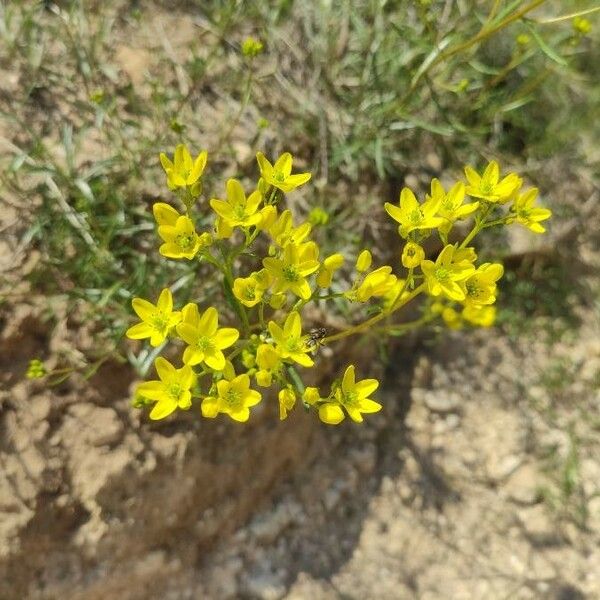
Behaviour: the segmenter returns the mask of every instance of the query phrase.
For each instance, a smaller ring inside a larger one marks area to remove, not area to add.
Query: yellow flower
[[[40,359],[31,359],[28,365],[26,376],[29,379],[35,379],[44,377],[47,373],[46,369],[43,363]]]
[[[331,286],[334,273],[337,270],[344,264],[344,256],[336,252],[336,254],[331,255],[324,260],[318,273],[316,281],[318,286],[321,288],[327,288]]]
[[[314,207],[310,212],[308,216],[308,220],[313,226],[325,225],[329,222],[330,216],[323,208],[319,207]]]
[[[397,279],[395,275],[391,274],[392,268],[389,266],[383,266],[366,275],[366,276],[357,289],[346,293],[346,297],[353,301],[366,302],[373,297],[379,297],[384,296],[393,288],[396,283]]]
[[[268,272],[264,268],[261,271],[253,273],[248,277],[235,279],[233,287],[233,292],[236,298],[243,304],[248,307],[252,307],[259,303],[262,299],[264,291],[270,286],[270,277]]]
[[[314,387],[307,387],[304,391],[302,397],[303,404],[308,407],[313,406],[321,400],[319,390]]]
[[[287,193],[309,181],[311,177],[311,173],[303,173],[291,175],[293,157],[287,152],[281,155],[276,161],[273,166],[260,151],[257,154],[257,160],[262,178],[264,179],[266,183],[279,189],[285,193]]]
[[[462,317],[453,307],[447,307],[442,310],[441,316],[448,328],[456,330],[461,329],[463,325],[463,321]]]
[[[287,298],[285,293],[280,293],[271,295],[269,302],[270,307],[276,310],[281,309],[285,305]]]
[[[279,391],[278,397],[279,403],[280,420],[283,420],[287,418],[288,412],[292,410],[296,402],[296,396],[294,391],[289,386]]]
[[[183,144],[179,144],[176,148],[172,162],[164,153],[160,153],[160,161],[167,176],[167,182],[169,189],[174,190],[178,188],[192,187],[197,184],[203,172],[207,162],[207,152],[203,151],[193,160],[187,147]]]
[[[311,357],[307,354],[310,350],[307,336],[302,336],[302,326],[300,316],[298,312],[293,311],[286,318],[283,329],[271,320],[268,325],[269,331],[275,343],[275,348],[277,352],[282,359],[289,359],[305,367],[312,367],[314,363]]]
[[[438,296],[441,294],[453,300],[460,301],[465,300],[465,293],[459,284],[470,276],[475,270],[474,266],[466,260],[462,260],[458,262],[454,262],[455,246],[448,245],[442,250],[435,263],[430,260],[424,260],[421,264],[421,269],[424,274],[429,293],[434,296]]]
[[[216,217],[215,224],[215,232],[217,239],[227,239],[231,236],[233,232],[233,228],[226,219],[219,216]]]
[[[413,192],[408,188],[403,188],[400,195],[399,206],[388,203],[384,205],[386,212],[396,221],[400,224],[399,233],[401,236],[406,238],[410,232],[416,230],[437,228],[444,221],[435,215],[437,211],[442,198],[427,198],[421,205],[417,200]]]
[[[550,209],[538,207],[534,206],[539,190],[536,188],[531,188],[516,198],[510,210],[516,214],[516,222],[521,224],[536,233],[543,233],[547,230],[539,223],[551,217],[552,213]]]
[[[261,41],[255,38],[251,37],[247,37],[242,44],[242,53],[244,56],[252,58],[256,56],[261,53],[263,49],[263,45]]]
[[[268,232],[276,244],[283,248],[289,244],[300,245],[307,237],[310,234],[312,226],[307,222],[303,223],[297,227],[294,227],[293,222],[292,215],[289,210],[284,210],[279,216],[268,228]]]
[[[496,306],[489,306],[467,305],[462,312],[463,319],[473,325],[483,327],[490,327],[494,324],[496,316]]]
[[[272,375],[279,370],[281,363],[281,357],[273,345],[264,343],[258,346],[256,353],[256,363],[259,369],[256,374],[256,382],[263,387],[269,387],[272,382]]]
[[[185,258],[189,260],[193,259],[198,252],[212,243],[212,236],[208,233],[197,234],[192,220],[186,216],[180,216],[177,220],[175,226],[164,225],[159,227],[158,231],[159,235],[165,243],[160,246],[159,251],[161,255],[170,258]]]
[[[504,270],[502,265],[497,263],[484,263],[477,268],[466,280],[459,282],[465,294],[465,303],[468,305],[487,305],[495,303],[497,290],[496,281],[502,277]]]
[[[306,277],[319,269],[319,262],[311,257],[306,257],[305,253],[307,244],[300,246],[293,244],[286,245],[280,258],[267,258],[263,259],[263,264],[265,268],[274,279],[273,293],[276,294],[282,293],[288,290],[304,300],[308,300],[312,293]]]
[[[185,306],[184,319],[177,327],[177,334],[188,344],[183,356],[184,364],[197,365],[203,362],[212,369],[219,371],[225,368],[226,360],[222,351],[235,343],[240,335],[236,328],[218,328],[218,311],[213,307],[209,307],[201,316],[195,303]]]
[[[358,382],[355,381],[355,367],[351,365],[346,368],[341,385],[335,392],[335,398],[346,411],[352,420],[356,422],[363,422],[362,413],[375,413],[382,409],[382,405],[368,398],[379,386],[379,382],[375,379],[365,379]]]
[[[273,225],[276,221],[278,217],[277,210],[275,206],[271,205],[267,205],[260,209],[259,213],[261,217],[260,222],[256,226],[258,230],[264,231],[268,231]]]
[[[407,242],[403,250],[401,257],[401,261],[403,266],[409,269],[418,267],[425,258],[425,253],[423,248],[418,244],[414,242]]]
[[[261,394],[257,391],[250,388],[250,377],[246,374],[242,374],[230,380],[223,379],[217,382],[216,386],[217,390],[217,396],[210,396],[203,399],[201,406],[201,410],[204,417],[210,418],[214,418],[220,413],[226,414],[235,421],[241,422],[245,422],[249,419],[250,413],[249,408],[258,404],[261,400]]]
[[[382,305],[384,310],[389,310],[400,300],[399,295],[402,289],[405,291],[402,294],[402,299],[406,298],[410,293],[409,289],[404,289],[406,281],[405,279],[397,279],[393,286],[383,295],[383,301]]]
[[[242,227],[248,227],[256,225],[262,220],[262,215],[258,212],[258,207],[262,200],[262,195],[257,189],[247,198],[240,182],[235,179],[228,179],[226,186],[227,201],[216,199],[211,199],[210,204],[214,211],[231,227],[239,226]]]
[[[465,197],[465,185],[461,182],[457,183],[446,193],[439,180],[433,179],[431,183],[431,198],[440,199],[439,207],[437,214],[445,220],[439,227],[440,231],[447,235],[451,229],[454,222],[470,215],[479,207],[479,202],[467,204],[463,204]]]
[[[355,382],[355,367],[351,365],[346,368],[341,385],[335,391],[333,396],[323,401],[319,406],[319,419],[326,424],[339,424],[345,417],[342,407],[346,410],[351,419],[356,422],[363,422],[362,413],[375,413],[381,410],[382,405],[372,400],[368,396],[378,388],[379,384],[376,379],[367,379]],[[304,402],[309,405],[315,405],[322,401],[316,388],[307,388],[303,398]]]
[[[592,27],[591,22],[584,17],[578,16],[573,19],[572,24],[575,31],[579,34],[583,35],[587,35],[591,31]]]
[[[470,166],[465,167],[465,174],[468,181],[465,191],[469,196],[479,198],[488,202],[495,203],[502,203],[508,201],[511,197],[522,185],[522,180],[514,173],[509,174],[501,180],[499,167],[497,161],[491,161],[487,166],[484,172],[481,176]]]
[[[155,361],[155,367],[160,379],[141,383],[136,390],[135,394],[157,402],[150,414],[150,418],[154,420],[163,419],[179,408],[185,410],[191,408],[191,393],[190,389],[195,383],[196,377],[189,364],[177,370],[169,361],[159,356]]]
[[[173,300],[171,292],[168,288],[164,288],[161,293],[155,306],[148,301],[141,298],[134,298],[132,301],[132,307],[142,322],[132,326],[126,331],[126,336],[131,339],[141,339],[150,338],[150,344],[155,347],[159,346],[166,338],[171,330],[181,319],[181,312],[177,311],[173,312]]]

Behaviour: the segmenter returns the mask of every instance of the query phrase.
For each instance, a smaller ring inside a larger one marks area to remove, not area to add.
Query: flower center
[[[273,178],[276,182],[281,183],[282,183],[285,181],[285,177],[283,173],[281,172],[275,172],[273,176]]]
[[[164,332],[168,328],[169,320],[168,316],[162,311],[157,311],[159,312],[155,313],[152,319],[152,327],[160,332]]]
[[[466,286],[467,294],[472,297],[477,297],[481,295],[482,289],[478,286],[476,281],[472,280],[466,283]]]
[[[246,216],[245,208],[243,205],[239,204],[234,208],[234,213],[235,217],[239,220],[244,220]]]
[[[420,210],[420,209],[417,208],[412,211],[409,218],[411,223],[416,225],[417,224],[421,222],[423,216]]]
[[[242,396],[241,392],[233,388],[230,388],[225,395],[224,400],[228,406],[233,409],[237,407],[241,404],[242,400]]]
[[[283,274],[286,281],[293,282],[297,281],[299,279],[299,275],[296,267],[292,265],[289,265],[283,268]]]
[[[300,344],[300,340],[297,338],[293,337],[286,339],[285,347],[288,352],[292,352],[293,353],[301,351]]]
[[[195,241],[195,234],[179,234],[176,238],[176,244],[183,250],[189,250],[194,245]]]
[[[204,352],[208,351],[212,349],[213,349],[213,344],[211,340],[209,338],[205,336],[200,336],[202,337],[199,337],[196,344],[199,349]]]
[[[438,281],[445,281],[449,279],[450,274],[449,270],[444,267],[438,267],[435,271],[435,276]]]
[[[351,408],[358,407],[359,402],[358,401],[358,394],[354,391],[346,392],[342,393],[342,403],[347,406]]]
[[[167,393],[170,398],[176,401],[178,400],[181,394],[182,390],[181,385],[178,383],[173,383],[167,386]]]
[[[492,194],[494,190],[494,186],[488,181],[482,181],[480,185],[480,190],[482,194],[486,195],[490,195]]]

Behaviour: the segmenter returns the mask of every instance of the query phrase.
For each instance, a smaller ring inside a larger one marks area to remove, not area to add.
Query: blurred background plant
[[[583,161],[598,166],[598,154],[589,150],[598,134],[598,61],[591,60],[597,34],[594,22],[598,7],[586,2],[441,0],[296,3],[286,0],[263,3],[194,1],[174,3],[171,21],[156,21],[137,2],[65,0],[60,2],[4,2],[0,4],[0,68],[7,76],[0,92],[1,197],[19,214],[10,227],[22,260],[34,250],[39,258],[27,275],[32,285],[47,296],[64,295],[95,330],[97,355],[115,351],[130,320],[130,298],[149,297],[173,280],[182,300],[211,294],[210,280],[199,290],[198,265],[175,263],[159,258],[150,207],[157,198],[169,199],[157,154],[185,141],[193,152],[209,150],[205,197],[220,196],[225,176],[256,177],[255,152],[261,150],[271,157],[290,149],[314,175],[315,184],[291,209],[311,218],[324,251],[356,252],[364,238],[384,240],[382,230],[392,230],[371,217],[385,199],[395,201],[402,183],[420,187],[423,180],[492,158],[516,166],[545,193],[554,183],[543,179],[540,164],[558,151],[573,164]]]

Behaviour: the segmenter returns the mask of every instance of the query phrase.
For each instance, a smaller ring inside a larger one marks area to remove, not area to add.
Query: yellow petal
[[[242,408],[235,411],[228,412],[228,415],[234,420],[238,422],[247,422],[250,416],[250,412],[248,408]]]
[[[242,205],[246,205],[246,199],[243,187],[239,181],[235,179],[229,179],[226,184],[227,198],[229,204],[233,206]]]
[[[363,422],[363,418],[360,411],[357,408],[345,406],[346,410],[351,419],[355,422],[361,423]]]
[[[260,171],[264,178],[268,178],[272,177],[273,167],[271,164],[266,158],[262,152],[258,152],[256,156]]]
[[[308,182],[311,178],[311,173],[306,172],[287,176],[284,184],[286,188],[290,188],[283,191],[291,191],[296,188]]]
[[[481,182],[481,178],[479,174],[470,166],[466,166],[464,170],[467,179],[469,184],[474,188],[479,188]]]
[[[414,210],[419,209],[419,204],[414,194],[410,188],[405,188],[402,189],[400,196],[400,208],[402,212],[406,215],[410,215]]]
[[[207,397],[202,400],[201,409],[202,415],[206,418],[215,418],[219,412],[219,403],[217,398],[213,397]]]
[[[147,323],[143,322],[132,326],[126,332],[126,336],[130,339],[144,339],[150,337],[153,333],[153,328]]]
[[[298,352],[290,354],[290,358],[291,358],[300,365],[308,368],[314,366],[314,361],[305,353],[301,353]]]
[[[136,393],[144,397],[149,399],[158,401],[162,399],[165,395],[165,391],[164,384],[160,381],[155,380],[142,383],[136,387]]]
[[[170,379],[175,376],[177,372],[175,368],[169,361],[162,357],[158,357],[155,361],[154,365],[159,377],[162,381],[166,381]]]
[[[356,383],[355,388],[360,398],[366,398],[376,390],[379,386],[379,382],[375,379],[365,379]]]
[[[171,292],[169,288],[164,288],[161,292],[157,302],[157,308],[161,311],[168,313],[172,312],[173,306],[173,300]]]
[[[218,326],[218,311],[213,307],[208,307],[200,319],[200,322],[198,328],[200,334],[208,337],[212,337],[217,330]]]
[[[205,352],[204,362],[211,368],[215,370],[220,371],[224,369],[226,364],[226,360],[224,355],[220,350],[216,349],[210,354]]]
[[[251,407],[256,405],[261,402],[262,397],[259,391],[250,389],[247,393],[244,399],[244,402],[247,407]]]
[[[132,306],[138,317],[144,321],[151,321],[157,311],[157,307],[148,301],[144,299],[140,298],[134,298],[132,301]]]
[[[167,157],[165,153],[160,153],[159,158],[162,166],[165,171],[171,170],[174,166],[170,159]]]
[[[231,219],[234,217],[234,213],[231,204],[222,200],[218,199],[210,199],[210,205],[215,212],[220,216],[225,219]]]
[[[296,338],[300,337],[302,329],[301,317],[298,312],[294,311],[287,316],[284,326],[283,333],[285,337],[290,338]]]
[[[273,167],[274,171],[281,172],[286,179],[290,176],[292,168],[292,156],[288,151],[279,157],[276,161]]]
[[[359,409],[361,412],[370,414],[378,412],[382,409],[382,405],[368,398],[363,398],[359,405]]]
[[[349,393],[353,391],[355,386],[355,369],[354,365],[349,365],[346,369],[343,377],[342,384],[342,389],[345,393]]]
[[[153,214],[159,226],[169,225],[170,226],[174,226],[176,222],[180,215],[176,209],[169,205],[162,202],[158,202],[153,204]]]
[[[150,413],[149,417],[153,420],[159,420],[164,418],[168,416],[174,412],[177,407],[177,403],[170,399],[165,398],[165,399],[159,401],[154,407]]]
[[[322,405],[319,409],[319,417],[321,421],[327,424],[334,425],[338,424],[344,420],[344,414],[342,410],[338,405],[328,403]]]
[[[222,328],[217,331],[212,340],[216,347],[221,350],[229,347],[235,343],[239,337],[239,331],[234,328]]]
[[[183,307],[182,311],[182,321],[195,327],[197,327],[199,323],[200,318],[199,311],[197,304],[193,303],[188,303]]]

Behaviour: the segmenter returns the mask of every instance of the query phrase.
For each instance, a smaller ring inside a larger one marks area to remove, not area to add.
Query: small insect
[[[326,337],[327,333],[327,329],[322,327],[318,327],[320,328],[315,328],[310,331],[307,336],[307,346],[312,347],[310,348],[315,348],[322,345],[322,340]]]

